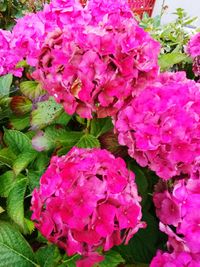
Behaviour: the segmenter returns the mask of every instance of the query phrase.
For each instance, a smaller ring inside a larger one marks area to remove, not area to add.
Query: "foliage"
[[[30,0],[26,1],[22,0],[1,0],[0,3],[0,28],[6,29],[10,28],[14,25],[15,21],[15,19],[22,17],[26,12],[32,12],[41,9],[42,7],[47,1],[43,0],[36,1]]]
[[[143,18],[139,22],[141,27],[142,27],[151,34],[152,37],[157,40],[161,43],[161,47],[160,62],[161,70],[165,71],[172,68],[176,70],[180,70],[186,68],[186,65],[191,64],[191,61],[188,56],[185,52],[185,48],[190,38],[191,34],[196,32],[195,28],[192,23],[198,18],[188,16],[187,12],[181,8],[178,8],[174,14],[176,17],[176,19],[170,23],[164,24],[161,23],[164,12],[159,16],[154,17],[149,17],[148,14],[144,13]]]

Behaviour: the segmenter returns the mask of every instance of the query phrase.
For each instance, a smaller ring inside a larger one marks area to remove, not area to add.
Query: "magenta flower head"
[[[76,113],[84,118],[92,118],[93,112],[97,113],[98,117],[104,117],[114,115],[128,100],[134,93],[146,83],[153,80],[157,76],[159,68],[157,60],[160,48],[159,43],[151,38],[150,35],[137,25],[132,13],[125,1],[102,1],[100,5],[95,1],[90,1],[82,13],[78,13],[80,17],[72,19],[70,24],[64,28],[57,29],[48,36],[42,48],[39,58],[35,74],[35,78],[41,82],[43,86],[58,102],[63,104],[66,112],[71,115]]]
[[[115,158],[111,153],[106,150],[96,149],[81,149],[74,147],[67,155],[60,157],[54,156],[48,168],[41,178],[39,189],[35,189],[33,193],[31,210],[33,211],[32,218],[35,222],[35,225],[39,230],[49,241],[54,243],[66,250],[66,253],[70,256],[77,253],[83,256],[77,263],[78,267],[85,266],[90,267],[95,263],[103,260],[103,256],[97,253],[96,249],[100,247],[105,251],[124,242],[126,245],[130,239],[137,232],[139,228],[144,228],[145,224],[140,221],[142,216],[140,204],[139,203],[141,199],[138,195],[133,173],[127,169],[124,161],[120,158]]]
[[[198,33],[191,37],[191,38],[186,48],[186,53],[188,53],[193,59],[193,71],[196,77],[200,76],[200,33]]]
[[[186,52],[193,58],[194,58],[200,55],[200,33],[196,33],[198,34],[193,35],[190,40],[186,48]]]
[[[21,58],[14,52],[10,46],[10,43],[12,35],[11,32],[5,30],[1,30],[0,28],[0,76],[9,73],[11,73],[16,76],[21,77],[22,73],[22,68],[17,68],[16,65],[19,61]]]
[[[156,191],[154,194],[153,199],[156,209],[156,213],[160,221],[160,230],[168,235],[167,248],[170,253],[161,253],[159,250],[151,263],[150,267],[177,266],[185,266],[196,267],[200,266],[200,216],[199,212],[200,206],[200,181],[199,177],[200,165],[200,158],[197,157],[191,171],[190,178],[175,180],[173,184],[164,187],[156,186]]]
[[[115,127],[119,135],[118,138],[120,144],[128,146],[130,156],[134,158],[142,166],[149,166],[151,170],[155,171],[157,175],[164,179],[168,179],[181,174],[189,174],[195,159],[199,154],[200,150],[200,129],[199,125],[200,117],[200,85],[191,80],[186,79],[184,72],[178,72],[176,73],[168,73],[162,74],[156,83],[148,86],[137,96],[133,100],[130,105],[120,111],[115,122]]]

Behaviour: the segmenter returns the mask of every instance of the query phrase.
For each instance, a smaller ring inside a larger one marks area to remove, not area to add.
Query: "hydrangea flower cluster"
[[[187,48],[186,46],[186,51],[193,59],[193,71],[196,76],[200,76],[200,33],[198,33],[193,36],[192,37],[189,42]]]
[[[12,50],[10,46],[11,37],[12,37],[11,33],[9,31],[3,30],[0,29],[0,76],[9,73],[11,73],[16,76],[20,76],[21,74],[22,69],[21,68],[17,68],[16,65],[19,62],[20,58],[19,56],[14,53],[16,52]]]
[[[111,0],[99,3],[91,0],[84,10],[84,20],[71,22],[70,28],[61,29],[57,29],[48,36],[42,48],[35,74],[35,78],[42,82],[43,86],[59,103],[63,103],[66,112],[70,115],[76,113],[85,118],[92,118],[92,113],[96,112],[99,117],[112,116],[125,104],[127,100],[137,89],[155,78],[158,72],[158,65],[157,61],[160,45],[150,37],[150,35],[140,28],[135,21],[126,1],[115,1]]]
[[[200,129],[199,125],[200,119],[200,88],[199,84],[185,78],[185,73],[181,72],[175,73],[165,73],[161,75],[157,82],[146,87],[138,96],[134,98],[130,105],[120,111],[115,121],[115,128],[119,134],[118,136],[119,144],[128,146],[130,156],[134,158],[142,166],[149,166],[151,170],[155,171],[157,175],[164,179],[168,179],[181,174],[186,174],[190,173],[192,164],[194,163],[194,159],[199,155],[200,149]]]
[[[182,252],[170,253],[158,251],[156,255],[153,259],[150,265],[150,267],[181,267],[185,266],[190,267],[199,267],[200,265],[200,257],[199,255],[195,255],[188,252]]]
[[[191,175],[189,179],[180,179],[175,182],[172,188],[168,188],[158,185],[159,191],[155,193],[153,198],[156,209],[156,213],[161,222],[160,227],[161,231],[165,232],[169,236],[168,243],[168,249],[173,252],[171,254],[158,252],[157,256],[152,260],[151,267],[165,266],[166,261],[174,263],[170,266],[185,266],[184,264],[189,264],[186,266],[200,266],[200,216],[199,212],[200,206],[200,156],[195,161],[195,165],[193,166]],[[171,229],[175,229],[175,231]]]
[[[43,10],[36,13],[30,13],[21,18],[17,19],[17,23],[13,28],[12,32],[6,31],[1,30],[0,34],[0,38],[2,46],[0,46],[1,66],[0,75],[11,73],[16,76],[21,77],[22,75],[23,68],[16,68],[16,64],[21,61],[25,59],[29,65],[34,67],[36,66],[38,57],[40,53],[41,48],[49,32],[53,31],[57,28],[62,28],[66,25],[70,28],[70,23],[74,21],[78,16],[80,24],[80,18],[84,18],[83,12],[83,8],[78,0],[63,1],[57,0],[53,0],[49,5],[45,5]]]
[[[41,178],[40,184],[40,188],[34,190],[32,198],[32,208],[33,213],[32,218],[36,223],[35,224],[42,234],[50,241],[65,249],[69,256],[78,253],[84,257],[76,263],[78,267],[91,266],[95,263],[103,260],[103,257],[94,251],[101,246],[105,252],[115,245],[119,245],[124,241],[126,245],[131,237],[141,228],[145,227],[145,224],[140,221],[142,216],[141,212],[141,208],[139,203],[141,199],[138,195],[133,172],[127,170],[125,163],[121,158],[115,158],[111,153],[106,150],[96,149],[81,149],[74,147],[67,155],[60,157],[54,156],[51,160],[50,165]]]
[[[193,35],[190,40],[186,48],[187,53],[193,58],[194,58],[200,55],[200,33],[196,33],[198,34]]]

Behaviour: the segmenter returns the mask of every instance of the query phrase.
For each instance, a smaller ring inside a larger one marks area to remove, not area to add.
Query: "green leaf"
[[[0,196],[3,197],[8,197],[8,195],[14,184],[15,180],[15,176],[13,172],[12,171],[8,171],[6,172],[0,176]]]
[[[29,235],[30,234],[34,231],[35,227],[34,222],[26,218],[24,218],[25,225],[26,231]]]
[[[61,113],[63,109],[63,107],[59,104],[56,103],[53,99],[54,98],[50,98],[49,100],[41,102],[39,102],[37,107],[33,112],[32,110],[31,119],[31,124],[34,129],[41,129],[48,125],[50,125]]]
[[[172,65],[178,64],[186,60],[187,60],[188,56],[186,54],[180,53],[167,53],[169,54],[164,54],[160,56],[159,60],[159,64],[162,71],[164,71],[168,70],[172,67],[174,66]]]
[[[70,147],[74,146],[81,138],[84,134],[83,132],[73,131],[68,131],[60,129],[60,132],[59,129],[55,135],[55,130],[54,133],[54,141],[58,144],[56,145],[61,145],[65,146]],[[45,132],[48,138],[52,138],[50,139],[53,140],[52,130],[49,129]]]
[[[38,153],[37,157],[33,164],[32,168],[34,168],[34,170],[40,171],[42,173],[44,172],[49,164],[50,159],[47,153],[45,152],[42,152]]]
[[[5,130],[4,137],[4,141],[9,148],[16,154],[18,154],[28,150],[33,150],[30,139],[24,134],[22,132],[15,130]]]
[[[105,253],[105,260],[99,263],[98,266],[101,267],[115,267],[119,265],[120,263],[124,263],[125,261],[119,253],[113,250],[108,251],[110,252]]]
[[[7,211],[9,216],[15,223],[19,225],[22,230],[25,230],[24,210],[24,198],[27,185],[27,178],[23,178],[16,182],[12,189],[10,191],[7,200]]]
[[[9,95],[11,85],[13,80],[13,76],[10,74],[6,74],[8,75],[1,76],[0,79],[0,97],[4,97]]]
[[[65,266],[70,267],[76,267],[76,261],[80,259],[81,257],[80,255],[76,254],[73,256],[69,257],[66,255],[63,257],[62,262],[58,267],[67,267]]]
[[[100,146],[99,140],[94,136],[90,134],[85,134],[85,135],[81,137],[81,138],[76,144],[77,147],[82,148],[92,148],[96,147],[99,148]]]
[[[39,188],[39,184],[42,173],[41,171],[29,171],[27,175],[28,181],[28,186],[31,193],[35,188]]]
[[[0,4],[0,12],[5,12],[7,9],[7,5],[6,1],[4,2],[3,0],[3,4],[1,1]]]
[[[58,266],[58,262],[61,260],[61,256],[57,247],[53,245],[49,245],[51,246],[46,246],[39,249],[36,253],[37,260],[41,267],[56,267]]]
[[[146,229],[140,229],[129,242],[129,244],[128,245],[124,245],[118,246],[115,250],[119,252],[122,256],[125,259],[126,263],[150,263],[150,262],[152,258],[155,254],[157,249],[157,244],[159,240],[159,229],[157,220],[149,213],[145,211],[143,211],[143,220],[146,221],[147,225]]]
[[[14,114],[19,115],[23,115],[30,112],[32,109],[32,102],[29,100],[30,99],[24,96],[13,96],[10,103],[10,107]]]
[[[0,214],[6,211],[0,206]]]
[[[12,168],[13,162],[16,158],[15,153],[14,155],[10,148],[4,148],[0,150],[0,163],[1,163],[11,168]]]
[[[137,178],[135,178],[138,189],[139,194],[142,198],[142,204],[144,204],[147,198],[148,194],[148,181],[146,176],[142,168],[138,167],[136,164],[131,161],[130,160],[128,164],[130,169],[135,173],[136,177]]]
[[[17,68],[24,68],[29,66],[26,61],[27,60],[23,60],[19,61],[16,65]]]
[[[46,128],[44,132],[40,131],[36,134],[32,140],[33,147],[37,150],[40,151],[48,151],[48,150],[62,146],[68,147],[70,148],[76,144],[84,134],[83,132],[67,131],[65,129],[61,128],[57,128],[54,126],[50,126]]]
[[[38,153],[36,151],[32,150],[33,151],[29,151],[21,153],[20,153],[15,161],[14,160],[13,166],[13,170],[16,176],[22,171],[33,161],[34,161]]]
[[[54,121],[55,124],[59,124],[65,126],[68,124],[72,117],[73,116],[68,115],[67,113],[63,111],[59,117],[58,115],[58,119],[57,117]]]
[[[46,90],[45,92],[41,87],[41,85],[34,81],[25,81],[20,83],[20,90],[24,96],[28,97],[29,99],[33,100],[41,96],[46,94]]]
[[[19,131],[24,130],[24,129],[29,127],[30,125],[30,117],[29,115],[19,116],[21,117],[14,115],[13,114],[10,118],[10,123],[11,125],[14,129]]]
[[[96,137],[98,137],[103,134],[112,129],[113,128],[113,124],[112,123],[111,118],[104,118],[102,119],[93,119],[91,122],[91,126],[90,133]]]
[[[1,221],[0,224],[0,267],[15,267],[13,266],[20,267],[41,267],[36,263],[32,249],[23,237],[14,227],[9,224],[5,222]]]

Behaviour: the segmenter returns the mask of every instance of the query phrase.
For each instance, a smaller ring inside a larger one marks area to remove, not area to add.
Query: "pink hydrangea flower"
[[[76,252],[84,257],[76,263],[78,267],[91,266],[95,263],[100,261],[104,258],[94,251],[101,246],[106,251],[115,245],[119,245],[124,241],[126,245],[130,238],[141,228],[145,227],[144,223],[140,221],[142,217],[140,203],[141,199],[138,195],[133,173],[127,169],[124,161],[120,158],[115,158],[109,151],[98,149],[85,149],[73,148],[66,156],[58,157],[53,157],[48,168],[41,178],[39,189],[35,189],[33,193],[31,210],[33,211],[32,218],[35,221],[35,225],[46,238],[50,241],[65,249],[69,256],[74,255]]]
[[[168,73],[162,74],[158,80],[153,84],[146,87],[139,95],[134,98],[130,104],[120,111],[114,122],[118,135],[119,144],[128,146],[130,156],[134,158],[142,166],[149,166],[151,170],[155,171],[157,175],[164,179],[168,179],[172,177],[180,175],[181,173],[186,174],[190,173],[191,167],[194,163],[195,158],[199,155],[200,147],[200,132],[199,123],[200,119],[199,115],[200,111],[200,85],[191,80],[186,79],[183,72],[177,73]]]
[[[157,59],[159,52],[159,44],[140,28],[139,28],[127,3],[125,0],[120,0],[114,1],[112,0],[100,2],[93,0],[89,1],[84,9],[79,0],[72,0],[68,1],[60,0],[53,0],[49,5],[45,5],[43,10],[36,13],[31,13],[19,19],[13,29],[11,38],[9,42],[10,50],[14,52],[11,58],[14,67],[20,61],[24,59],[33,67],[38,66],[38,77],[50,93],[56,97],[57,101],[62,102],[66,110],[70,114],[75,111],[83,117],[89,118],[92,117],[92,112],[97,110],[100,117],[114,114],[124,103],[135,87],[142,84],[147,80],[152,80],[157,75],[158,69]],[[69,43],[63,46],[61,42],[55,46],[56,38],[61,39],[57,34],[60,30],[62,34],[63,41]],[[44,71],[45,75],[54,76],[54,80],[50,79],[45,79],[39,70]],[[48,56],[51,58],[52,66],[47,66],[43,63],[48,61]],[[3,67],[2,73],[7,73],[13,70],[8,68]],[[47,34],[53,32],[47,39]],[[60,56],[64,59],[59,62]],[[38,55],[40,60],[38,65]],[[84,104],[88,100],[88,105]],[[72,53],[70,58],[67,56]],[[67,107],[71,105],[72,109]],[[49,51],[46,50],[48,46]],[[58,64],[60,68],[58,71]]]
[[[115,23],[118,23],[118,19],[123,17],[123,19],[128,19],[133,17],[130,7],[127,0],[110,0],[108,1],[104,0],[100,1],[96,0],[89,0],[91,1],[87,1],[87,3],[86,8],[90,11],[91,15],[91,23],[95,25],[97,25],[100,23],[108,23],[109,20]]]
[[[23,69],[21,68],[16,69],[15,67],[18,62],[25,59],[29,65],[35,67],[37,63],[37,59],[40,52],[41,48],[48,33],[58,28],[63,28],[67,25],[68,26],[73,23],[74,20],[81,22],[81,20],[90,19],[90,15],[88,19],[83,13],[83,8],[79,1],[59,1],[53,0],[49,5],[45,5],[43,10],[35,13],[30,13],[19,19],[18,20],[11,33],[9,33],[6,31],[1,31],[0,38],[2,38],[2,33],[4,33],[4,40],[1,39],[0,53],[1,57],[1,66],[0,75],[11,73],[17,76],[21,76]]]
[[[15,53],[10,46],[10,43],[12,35],[11,32],[3,30],[0,30],[0,76],[9,73],[11,73],[16,76],[20,77],[21,75],[22,69],[20,68],[16,68],[16,65],[20,59],[21,58],[17,55]]]
[[[200,266],[200,217],[199,213],[200,205],[200,180],[198,175],[200,169],[198,156],[195,160],[191,170],[190,177],[185,179],[175,180],[174,183],[167,187],[163,187],[157,186],[153,199],[156,209],[156,213],[161,222],[160,223],[160,230],[169,236],[167,244],[168,250],[172,253],[162,253],[159,251],[152,261],[150,267],[159,266]],[[169,200],[174,211],[172,211],[166,207],[166,201],[168,204]],[[166,265],[171,264],[173,265]]]
[[[193,58],[194,58],[200,55],[200,33],[196,33],[198,34],[193,35],[190,40],[186,48],[186,52]]]
[[[193,59],[193,71],[195,75],[196,76],[200,76],[200,33],[196,33],[198,34],[193,35],[190,40],[186,48],[186,53],[188,53]]]
[[[36,66],[37,58],[39,53],[43,42],[47,34],[45,30],[44,18],[42,12],[37,12],[37,14],[31,13],[17,20],[17,22],[12,31],[12,36],[10,44],[11,48],[15,51],[15,53],[21,57],[21,60],[26,59],[28,64],[32,66]]]
[[[73,30],[57,30],[48,36],[42,49],[35,74],[35,78],[42,82],[44,88],[60,103],[62,103],[67,113],[72,114],[76,112],[82,117],[87,118],[92,118],[92,113],[97,112],[98,117],[104,117],[114,115],[138,89],[139,85],[143,84],[154,79],[158,71],[157,57],[159,52],[159,44],[155,41],[136,24],[133,18],[123,19],[120,16],[116,22],[110,21],[103,21],[100,25],[96,26],[86,23],[83,25],[74,24]]]
[[[158,251],[156,256],[153,259],[150,265],[150,267],[181,267],[185,266],[190,267],[199,267],[200,265],[200,261],[199,256],[193,255],[189,253],[185,252],[175,253],[165,253],[167,252],[162,253],[161,251]]]

